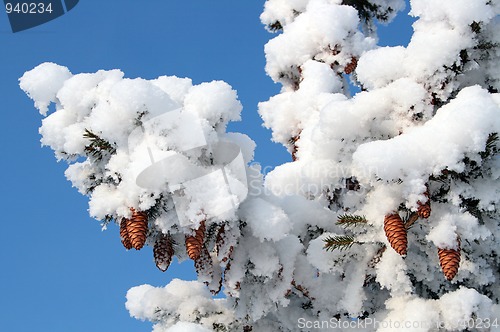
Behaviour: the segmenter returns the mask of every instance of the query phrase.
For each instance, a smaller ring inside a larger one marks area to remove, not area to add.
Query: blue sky
[[[173,263],[167,272],[162,273],[154,266],[151,247],[127,252],[120,243],[117,227],[113,225],[103,232],[98,221],[91,219],[87,212],[87,198],[80,195],[63,176],[66,164],[56,163],[51,149],[40,147],[38,129],[42,118],[18,86],[18,78],[26,71],[43,62],[50,61],[66,66],[74,73],[120,68],[129,77],[154,78],[164,74],[191,78],[196,83],[223,79],[235,88],[244,107],[242,122],[230,126],[230,130],[244,132],[258,143],[255,160],[266,166],[274,166],[289,161],[290,157],[283,147],[270,141],[270,132],[261,127],[261,121],[256,112],[258,102],[278,93],[280,86],[273,83],[264,71],[265,60],[263,46],[272,37],[258,21],[265,1],[204,0],[162,1],[105,0],[82,0],[74,9],[58,19],[24,32],[12,33],[5,13],[0,11],[0,97],[4,119],[0,132],[1,156],[2,249],[0,253],[0,331],[18,332],[31,331],[69,332],[92,331],[151,331],[150,324],[130,318],[124,306],[126,291],[131,287],[146,283],[158,286],[166,285],[173,277],[191,279],[195,277],[191,261],[181,264]],[[390,27],[379,27],[382,45],[407,44],[411,34],[411,19],[402,13]]]

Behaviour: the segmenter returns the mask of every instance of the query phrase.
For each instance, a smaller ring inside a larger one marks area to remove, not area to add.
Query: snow
[[[338,234],[326,233],[311,242],[307,250],[307,257],[310,263],[321,272],[328,273],[335,269],[336,265],[336,261],[343,259],[345,257],[345,253],[337,251],[328,251],[324,250],[324,240],[330,236],[334,237]]]
[[[461,172],[464,167],[462,161],[463,157],[471,153],[483,151],[489,133],[498,132],[500,128],[500,108],[490,96],[488,92],[477,86],[464,88],[449,104],[442,107],[433,118],[420,127],[414,128],[406,133],[384,141],[375,141],[360,145],[353,155],[354,166],[356,170],[354,174],[362,178],[368,175],[376,176],[383,179],[404,179],[424,176],[424,174],[437,174],[444,169]],[[391,156],[399,156],[395,161]],[[386,162],[391,159],[391,163]]]
[[[309,0],[276,0],[272,1],[266,1],[264,6],[264,10],[260,17],[262,23],[267,25],[272,24],[278,21],[285,25],[291,22],[295,19],[297,13],[303,12],[305,9]]]
[[[291,229],[291,224],[285,212],[280,208],[258,197],[256,198],[247,200],[241,207],[241,216],[249,225],[255,237],[259,238],[261,241],[268,240],[278,241],[286,236]]]
[[[210,332],[210,330],[206,328],[201,325],[193,323],[179,322],[174,325],[166,330],[164,331],[167,332]]]
[[[202,210],[211,215],[232,216],[225,211],[233,210],[247,193],[237,188],[237,200],[228,193],[226,182],[234,189],[245,184],[245,164],[252,160],[255,144],[248,137],[238,134],[224,134],[228,122],[240,119],[241,105],[235,92],[227,83],[216,81],[193,86],[190,79],[163,76],[153,80],[123,78],[124,74],[119,70],[101,71],[91,74],[70,75],[68,68],[49,63],[41,65],[26,73],[20,80],[20,86],[34,99],[35,104],[45,116],[40,129],[42,144],[50,146],[59,160],[67,160],[70,164],[79,156],[88,157],[89,138],[84,136],[87,130],[113,147],[116,152],[104,158],[103,164],[89,163],[70,165],[66,174],[81,193],[90,194],[89,209],[91,216],[101,219],[107,216],[116,216],[119,220],[131,207],[148,209],[155,201],[147,199],[149,189],[151,196],[157,197],[158,190],[166,187],[162,181],[169,181],[171,190],[175,191],[176,185],[183,183],[187,186],[185,194],[200,203],[192,205],[185,215],[194,218]],[[204,154],[212,154],[215,160],[226,165],[227,171],[225,175],[217,167],[207,168],[207,161],[195,162],[185,160],[184,173],[167,172],[168,178],[158,179],[153,168],[145,173],[155,162],[157,167],[165,167],[167,161],[181,160],[184,152],[188,158],[208,158]],[[209,199],[201,193],[200,188],[212,188],[207,194],[213,198],[225,195],[226,200]],[[230,144],[235,153],[229,157],[220,144]],[[47,108],[50,102],[55,103],[55,111],[48,115]],[[77,173],[84,170],[86,178]],[[193,183],[194,177],[204,177]],[[154,177],[153,181],[147,181],[147,177]],[[143,173],[142,181],[136,180]],[[141,184],[150,187],[141,189]],[[94,186],[89,178],[97,182]]]
[[[405,76],[405,69],[400,65],[405,63],[406,49],[402,46],[397,46],[395,47],[383,47],[368,51],[359,59],[356,71],[358,78],[365,88],[372,89],[383,87]]]
[[[412,290],[411,282],[407,273],[407,267],[402,257],[393,250],[389,248],[389,249],[385,251],[376,267],[377,273],[377,281],[381,287],[386,288],[391,291],[391,295],[396,296],[410,295]]]
[[[285,26],[284,33],[276,37],[266,44],[265,49],[267,63],[266,68],[267,73],[275,80],[279,80],[281,74],[288,72],[290,68],[300,65],[318,54],[328,60],[332,60],[328,50],[338,44],[342,44],[346,38],[362,42],[352,44],[362,46],[351,50],[350,53],[359,54],[366,48],[372,47],[374,41],[369,37],[365,39],[357,29],[359,21],[356,11],[350,6],[340,6],[331,4],[326,1],[310,1],[307,6],[306,11],[300,15],[292,22]],[[345,56],[344,62],[350,57]]]
[[[439,300],[438,305],[441,312],[445,328],[449,329],[456,328],[457,323],[469,321],[471,317],[475,317],[476,321],[483,320],[491,315],[491,308],[492,304],[490,299],[484,295],[479,293],[474,289],[470,289],[462,286],[454,292],[450,292],[442,296]]]
[[[457,227],[454,222],[453,215],[445,215],[440,218],[438,225],[433,228],[427,236],[427,240],[433,242],[437,248],[448,249],[458,249],[457,235],[456,231]]]
[[[173,324],[179,319],[185,323],[191,323],[185,326],[192,328],[199,328],[195,331],[205,331],[197,324],[193,324],[197,321],[196,317],[199,313],[207,317],[200,322],[204,325],[209,323],[212,319],[209,314],[216,314],[218,322],[223,323],[232,318],[229,311],[222,306],[222,302],[213,301],[209,292],[206,288],[204,284],[198,281],[186,281],[178,279],[174,279],[166,286],[161,288],[157,288],[150,285],[142,285],[131,288],[127,293],[127,301],[125,305],[131,316],[140,319],[144,319],[157,320],[164,315],[169,318],[157,327],[160,331],[167,328],[172,328],[175,330],[181,327]]]
[[[132,209],[158,212],[149,223],[148,244],[153,244],[158,233],[169,233],[176,241],[176,258],[186,260],[184,241],[204,221],[207,227],[204,244],[210,255],[196,281],[172,280],[166,287],[138,286],[128,290],[126,307],[134,318],[155,322],[154,331],[208,331],[216,328],[240,332],[246,324],[256,331],[296,330],[298,316],[313,320],[335,317],[355,318],[368,313],[368,318],[444,325],[450,331],[459,320],[495,318],[498,312],[498,253],[500,189],[500,160],[492,134],[500,132],[500,109],[498,51],[492,45],[497,44],[500,6],[484,0],[411,1],[411,14],[418,17],[408,46],[378,47],[372,20],[378,15],[386,15],[389,23],[405,4],[400,0],[369,0],[378,9],[359,19],[356,9],[338,0],[267,0],[260,20],[268,26],[279,22],[284,29],[265,45],[267,75],[283,86],[281,92],[257,106],[264,126],[272,131],[272,137],[297,157],[264,175],[262,165],[251,163],[256,145],[246,134],[225,132],[229,121],[239,121],[242,108],[235,90],[222,80],[196,84],[190,79],[164,75],[152,80],[126,78],[120,70],[72,75],[67,68],[47,62],[24,74],[19,83],[44,116],[40,130],[42,145],[51,146],[57,159],[69,162],[65,176],[80,193],[89,196],[89,214],[97,219],[130,217]],[[391,248],[384,229],[384,216],[396,212],[406,221],[428,199],[432,210],[428,219],[419,218],[407,231],[408,251],[404,258]],[[460,240],[462,254],[458,273],[450,283],[442,274],[437,248],[457,248]],[[325,250],[325,239],[336,236],[351,236],[355,243],[343,250]],[[342,215],[364,216],[366,223],[348,226],[336,223]],[[210,292],[222,277],[226,299],[214,299]],[[407,330],[432,331],[432,326],[412,326]],[[351,97],[348,81],[362,90]],[[357,67],[347,75],[345,67],[357,59]],[[87,130],[98,138],[89,139]],[[488,142],[491,154],[485,154]],[[377,331],[392,330],[382,326]]]
[[[184,101],[184,106],[187,112],[195,112],[199,117],[207,120],[212,126],[220,122],[225,124],[229,121],[236,121],[240,120],[240,114],[242,107],[240,103],[237,99],[237,94],[227,83],[220,81],[212,81],[214,82],[200,84],[191,88],[186,95]]]
[[[192,84],[192,80],[188,78],[180,78],[176,76],[161,76],[156,79],[151,81],[153,85],[157,86],[170,96],[172,100],[179,104],[184,104],[184,99],[186,95],[193,85]]]
[[[20,79],[20,86],[35,102],[35,107],[39,109],[40,114],[45,115],[47,114],[49,104],[56,101],[56,95],[59,90],[67,79],[69,79],[72,75],[70,71],[65,67],[53,63],[47,62],[38,66],[33,70],[25,73]]]
[[[440,318],[439,312],[436,303],[433,301],[428,301],[418,298],[414,298],[410,296],[398,296],[387,301],[387,307],[390,311],[388,315],[384,318],[384,322],[401,322],[410,325],[403,325],[405,331],[425,332],[435,330],[435,328],[439,326]],[[395,331],[395,325],[391,326],[383,326],[376,331]]]
[[[427,21],[440,21],[446,19],[454,26],[465,26],[469,25],[474,21],[478,22],[482,21],[485,22],[491,19],[495,14],[493,8],[486,4],[489,2],[485,0],[474,1],[462,0],[444,0],[436,3],[431,0],[412,0],[410,15],[420,17],[420,19]]]

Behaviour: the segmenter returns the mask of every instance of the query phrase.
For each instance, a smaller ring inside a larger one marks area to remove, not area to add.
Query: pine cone
[[[131,246],[137,250],[140,250],[145,244],[148,227],[147,213],[143,212],[139,212],[131,209],[132,213],[132,217],[130,219],[126,219],[122,220],[122,223],[125,223],[127,233],[130,240]]]
[[[406,255],[407,251],[407,234],[405,226],[400,216],[396,213],[392,213],[385,216],[384,223],[384,230],[387,238],[391,246],[398,254],[402,255]]]
[[[429,217],[431,213],[431,208],[429,194],[427,190],[424,194],[427,198],[427,199],[426,203],[422,203],[419,201],[417,202],[418,206],[418,208],[417,212],[419,217],[425,219],[429,218]]]
[[[189,257],[193,260],[197,260],[200,256],[204,241],[205,227],[205,221],[202,221],[199,228],[196,231],[194,236],[187,236],[185,241],[186,245],[186,249]]]
[[[345,66],[344,71],[345,74],[350,74],[356,69],[358,60],[357,59],[356,57],[352,57],[351,60],[351,62]]]
[[[172,237],[168,234],[163,234],[156,240],[153,251],[156,266],[163,272],[167,270],[172,260],[172,256],[174,255],[173,242]]]
[[[450,281],[454,278],[458,271],[461,257],[460,256],[460,241],[461,240],[457,239],[457,249],[448,249],[438,248],[438,254],[441,268],[447,280]]]
[[[126,223],[127,225],[127,223],[125,218],[123,218],[120,223],[120,235],[121,241],[124,247],[128,250],[129,250],[133,247],[132,246],[129,235],[127,231]]]

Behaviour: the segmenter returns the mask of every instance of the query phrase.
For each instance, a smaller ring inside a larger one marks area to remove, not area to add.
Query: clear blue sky
[[[50,148],[40,148],[38,129],[42,118],[18,86],[18,78],[26,71],[43,62],[50,61],[66,66],[74,73],[120,68],[127,77],[155,78],[161,75],[173,75],[192,78],[195,84],[213,80],[224,80],[235,88],[244,107],[243,122],[231,126],[229,130],[244,132],[257,142],[256,160],[264,166],[274,166],[290,160],[290,156],[281,145],[270,142],[270,132],[261,127],[261,121],[256,111],[258,102],[278,93],[280,87],[265,75],[263,46],[272,35],[266,32],[258,19],[265,1],[203,0],[166,1],[106,0],[82,0],[73,10],[56,20],[24,32],[12,33],[5,13],[0,11],[0,89],[1,111],[5,116],[0,134],[1,150],[1,192],[0,311],[0,331],[13,332],[37,331],[58,332],[151,331],[150,324],[130,318],[124,306],[126,291],[131,287],[146,283],[163,287],[173,276],[191,280],[195,277],[191,261],[180,265],[174,262],[166,273],[162,273],[154,266],[151,247],[127,252],[120,243],[117,226],[110,226],[106,232],[101,232],[99,222],[90,218],[87,212],[87,198],[80,195],[64,177],[65,164],[57,164]],[[382,45],[408,44],[411,32],[411,20],[403,14],[388,28],[380,28]]]

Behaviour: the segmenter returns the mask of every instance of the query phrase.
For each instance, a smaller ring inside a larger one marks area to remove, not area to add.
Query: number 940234
[[[6,3],[5,5],[6,13],[9,14],[13,13],[22,14],[37,14],[52,13],[53,11],[51,2],[47,4],[43,3],[36,3]]]

